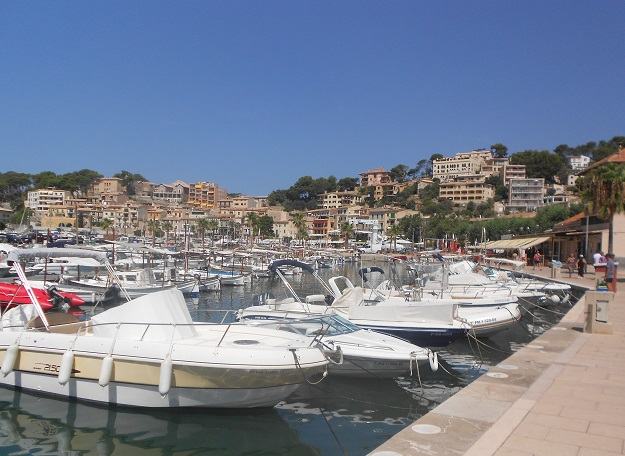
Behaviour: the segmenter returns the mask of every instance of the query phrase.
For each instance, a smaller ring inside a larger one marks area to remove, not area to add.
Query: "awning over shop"
[[[483,247],[487,249],[508,250],[515,249],[526,249],[543,243],[551,239],[549,236],[540,236],[542,237],[520,238],[503,240],[493,241],[485,243]]]

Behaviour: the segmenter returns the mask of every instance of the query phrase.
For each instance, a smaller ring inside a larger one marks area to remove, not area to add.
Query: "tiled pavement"
[[[609,319],[613,326],[613,335],[590,334],[581,332],[585,316],[585,305],[583,297],[557,325],[495,367],[413,424],[402,431],[370,454],[377,456],[421,455],[516,456],[542,455],[551,456],[565,455],[576,456],[612,456],[625,454],[625,292],[618,292],[609,311]],[[594,289],[595,279],[593,274],[584,278],[568,277],[568,273],[557,279]],[[550,270],[528,272],[549,278]]]

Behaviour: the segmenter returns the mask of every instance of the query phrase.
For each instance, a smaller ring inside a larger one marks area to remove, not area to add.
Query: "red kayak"
[[[52,289],[48,290],[39,288],[32,288],[35,296],[44,311],[52,309],[55,305],[54,298],[58,298],[72,307],[83,305],[84,301],[79,296],[73,293],[63,292]],[[0,282],[0,307],[4,308],[10,303],[14,305],[31,304],[31,301],[24,287],[20,284]]]

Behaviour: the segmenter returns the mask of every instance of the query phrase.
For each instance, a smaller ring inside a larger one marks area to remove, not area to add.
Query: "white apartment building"
[[[534,211],[538,208],[543,206],[545,193],[544,188],[544,178],[535,178],[517,179],[509,180],[509,194],[507,207],[511,211],[521,211],[525,212]]]
[[[67,199],[71,198],[71,194],[69,191],[50,188],[45,189],[41,189],[28,192],[25,206],[39,213],[47,212],[48,208],[52,206],[60,206],[64,205]]]
[[[481,149],[468,152],[459,153],[451,157],[445,157],[441,159],[433,161],[433,178],[437,178],[442,182],[450,181],[459,177],[467,177],[479,175],[483,166],[485,165],[487,161],[493,159],[492,152],[488,149]]]
[[[589,166],[591,161],[590,157],[584,156],[585,155],[581,155],[577,156],[573,156],[569,157],[569,163],[573,171],[581,171],[585,169]]]
[[[517,165],[505,164],[500,171],[500,175],[504,183],[504,185],[508,185],[511,179],[526,179],[526,165]]]

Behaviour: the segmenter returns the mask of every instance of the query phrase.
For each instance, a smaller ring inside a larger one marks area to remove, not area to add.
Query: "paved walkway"
[[[420,455],[517,456],[541,455],[552,456],[564,455],[577,456],[613,456],[625,454],[625,292],[618,292],[608,312],[614,331],[611,335],[581,333],[585,316],[584,298],[580,300],[558,324],[485,374],[371,453],[377,456]],[[591,288],[595,286],[595,276],[569,279],[567,272],[560,280]],[[541,271],[527,271],[547,278],[551,272],[546,268]]]

